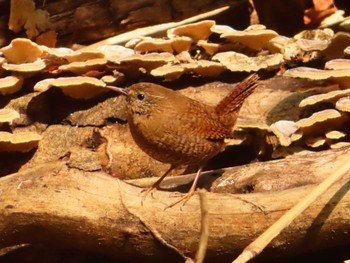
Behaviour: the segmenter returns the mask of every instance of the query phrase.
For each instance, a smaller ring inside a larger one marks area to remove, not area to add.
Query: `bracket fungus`
[[[147,53],[150,52],[163,52],[176,53],[180,53],[184,51],[188,51],[190,48],[192,43],[192,39],[188,37],[184,36],[179,36],[181,37],[177,37],[169,39],[162,39],[158,38],[141,40],[140,42],[135,45],[134,50],[137,52]]]
[[[327,139],[336,140],[344,138],[346,135],[346,133],[340,131],[334,130],[330,130],[332,131],[328,131],[325,135]]]
[[[350,95],[350,89],[346,89],[344,90],[338,90],[332,91],[325,93],[314,95],[308,97],[304,99],[300,102],[299,107],[303,107],[307,106],[314,105],[317,103],[327,101],[334,100],[340,97],[346,96]]]
[[[341,132],[336,132],[335,129],[345,129],[349,120],[349,116],[334,109],[328,109],[313,113],[310,117],[301,119],[295,123],[301,130],[305,142],[309,147],[316,148],[327,145],[331,147],[334,143],[338,143],[340,139],[346,139],[345,136],[341,135]]]
[[[200,40],[195,44],[199,47],[203,48],[206,53],[211,56],[218,52],[220,48],[220,44],[216,43],[210,43],[205,40]]]
[[[284,53],[285,49],[285,45],[286,47],[290,39],[288,37],[282,36],[279,35],[269,40],[267,44],[266,43],[266,48],[272,53]]]
[[[2,123],[7,123],[12,124],[12,123],[14,120],[19,118],[20,116],[18,112],[12,109],[0,109],[0,127]]]
[[[246,30],[242,31],[233,31],[224,33],[219,37],[227,39],[229,42],[242,44],[242,45],[254,50],[258,51],[267,48],[270,40],[278,36],[278,33],[272,30],[261,28],[257,27],[259,28],[247,28]]]
[[[331,60],[325,63],[325,69],[335,70],[342,69],[349,69],[350,67],[350,59],[333,59],[335,60]]]
[[[5,95],[14,93],[18,91],[22,88],[23,81],[23,77],[19,76],[6,76],[8,77],[0,78],[0,94]]]
[[[229,26],[225,25],[218,25],[216,24],[212,26],[211,29],[212,32],[217,34],[221,34],[235,32],[236,30]]]
[[[348,95],[347,97],[343,97],[338,100],[335,105],[337,109],[343,112],[349,112],[350,114],[350,98]]]
[[[223,52],[215,54],[212,59],[214,61],[218,61],[224,65],[228,70],[235,72],[248,72],[257,71],[261,69],[273,69],[279,67],[283,62],[283,54],[275,54],[263,56],[253,57],[249,57],[243,54],[232,51],[226,51],[228,52]]]
[[[287,70],[284,74],[284,76],[288,77],[297,78],[306,78],[316,80],[322,80],[331,79],[335,82],[342,86],[347,86],[347,83],[349,83],[350,77],[350,69],[348,68],[341,69],[327,70],[318,69],[306,67],[297,67],[299,68],[294,68]]]
[[[14,134],[6,132],[1,132],[0,130],[0,152],[27,152],[37,147],[39,142],[42,138],[39,134],[31,132],[26,132],[18,133]]]
[[[307,137],[305,140],[305,144],[310,147],[313,148],[317,148],[325,145],[326,143],[326,138],[323,137],[323,136],[320,136],[316,137]]]
[[[349,46],[345,48],[344,50],[344,54],[347,58],[348,57],[350,56],[350,46]]]
[[[337,142],[330,145],[331,150],[332,149],[337,149],[345,147],[349,147],[350,146],[350,142]]]
[[[65,57],[68,61],[69,63],[76,62],[80,62],[94,59],[98,59],[105,58],[104,54],[99,50],[87,50],[83,51],[76,51],[72,53],[67,53],[67,55],[65,55]]]
[[[104,66],[106,66],[107,62],[108,61],[104,58],[97,58],[93,59],[90,59],[86,61],[81,61],[71,62],[71,63],[59,66],[58,70],[61,71],[69,71],[74,73],[78,75],[83,74],[89,71],[96,70],[103,70]]]
[[[30,40],[25,38],[17,38],[13,40],[12,40],[10,44],[9,45],[2,48],[0,50],[2,52],[8,63],[14,64],[18,64],[29,63],[36,61],[43,53],[43,49],[38,45]]]
[[[135,54],[135,52],[133,49],[118,45],[104,45],[97,48],[100,52],[104,54],[104,57],[109,61],[118,61],[118,59],[120,59],[131,56]]]
[[[270,130],[276,135],[279,141],[281,146],[288,146],[292,143],[292,139],[291,137],[298,129],[294,121],[282,120],[281,120],[274,123],[270,126]]]
[[[174,65],[170,64],[167,64],[160,67],[154,68],[156,69],[151,70],[150,74],[156,77],[162,77],[166,80],[171,81],[169,80],[174,80],[180,78],[185,72],[186,71],[184,67],[183,68],[181,64]]]
[[[186,73],[191,74],[210,77],[216,77],[227,69],[220,63],[204,60],[199,60],[189,63],[183,63],[174,65],[168,64],[161,67],[156,68],[151,71],[151,75],[158,77],[163,77],[167,80],[173,80],[179,78],[181,75]]]
[[[75,51],[69,48],[62,47],[58,48],[50,48],[45,46],[41,46],[42,50],[43,48],[44,54],[41,56],[44,58],[50,56],[51,56],[59,58],[63,58],[65,59],[66,57],[75,53]]]
[[[46,68],[46,64],[40,57],[33,62],[24,63],[20,64],[14,64],[4,63],[2,66],[2,68],[8,71],[17,72],[15,73],[20,74],[24,76],[31,76],[35,74],[40,72]]]
[[[189,37],[195,42],[199,40],[204,40],[208,39],[211,34],[212,34],[211,27],[215,25],[215,21],[213,20],[205,20],[198,22],[189,24],[181,26],[171,29],[168,30],[167,33],[168,38],[174,38],[178,36],[185,36]]]
[[[103,81],[92,77],[82,77],[78,76],[76,77],[63,77],[55,79],[45,79],[37,83],[34,87],[35,91],[43,92],[47,90],[51,87],[56,87],[62,90],[64,94],[73,98],[80,99],[89,99],[108,90],[104,88],[107,86]]]
[[[109,60],[109,62],[114,63],[109,65],[111,67],[115,67],[119,71],[124,73],[130,76],[138,76],[140,70],[142,71],[149,72],[154,69],[176,60],[175,56],[173,54],[166,52],[160,53],[150,53],[142,55],[143,54],[136,54],[119,59],[113,60]]]
[[[328,120],[340,118],[342,115],[340,112],[334,109],[327,109],[325,110],[313,113],[310,117],[301,119],[296,122],[297,127],[302,128],[309,127],[317,123],[326,121]]]

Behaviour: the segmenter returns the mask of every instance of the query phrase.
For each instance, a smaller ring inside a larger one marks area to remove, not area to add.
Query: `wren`
[[[145,197],[152,189],[160,189],[160,184],[165,177],[175,168],[182,165],[195,165],[199,167],[197,174],[190,190],[185,196],[171,206],[185,200],[184,204],[194,194],[197,182],[203,167],[207,161],[225,149],[224,138],[232,138],[232,129],[237,118],[238,112],[244,101],[253,91],[257,85],[258,75],[253,73],[240,83],[215,107],[209,106],[185,96],[178,92],[153,83],[137,83],[125,89],[114,87],[108,87],[123,94],[127,97],[128,105],[128,115],[127,119],[133,139],[139,147],[151,157],[161,162],[171,164],[170,168],[149,188],[146,191]]]

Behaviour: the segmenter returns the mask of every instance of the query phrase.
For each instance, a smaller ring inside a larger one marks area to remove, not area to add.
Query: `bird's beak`
[[[106,88],[110,89],[119,93],[123,95],[127,96],[129,95],[127,91],[128,90],[126,90],[123,88],[111,86],[106,86]]]

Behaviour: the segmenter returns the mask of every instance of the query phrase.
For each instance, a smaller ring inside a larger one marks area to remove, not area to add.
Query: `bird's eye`
[[[137,94],[137,99],[140,100],[144,100],[145,96],[144,94],[140,93]]]

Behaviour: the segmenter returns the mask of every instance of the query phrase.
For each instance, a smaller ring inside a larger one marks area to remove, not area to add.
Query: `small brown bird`
[[[203,167],[207,161],[225,149],[224,138],[232,138],[232,128],[237,118],[237,114],[244,101],[253,91],[259,78],[257,74],[252,74],[240,83],[215,107],[208,106],[185,96],[178,92],[153,83],[138,83],[131,86],[126,89],[111,87],[110,88],[126,95],[129,104],[128,115],[128,122],[132,136],[138,146],[145,152],[153,158],[164,163],[170,163],[171,167],[149,188],[145,192],[144,199],[151,190],[160,188],[160,184],[165,177],[175,168],[182,165],[197,165],[199,169],[191,188],[185,196],[171,206],[185,200],[184,204],[194,194],[197,182]]]

